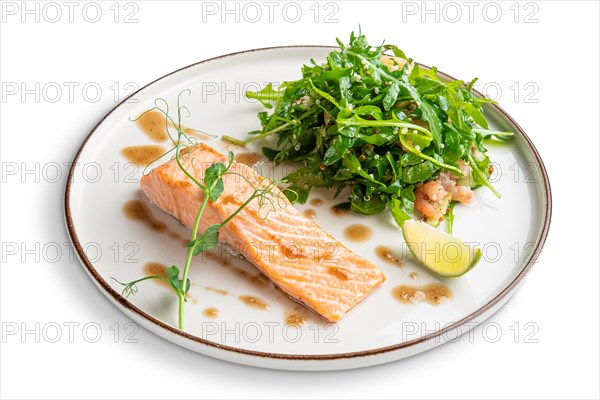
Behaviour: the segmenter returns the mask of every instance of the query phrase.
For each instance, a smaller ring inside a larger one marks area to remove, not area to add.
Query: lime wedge
[[[412,253],[420,263],[435,273],[445,277],[457,277],[463,275],[475,266],[481,257],[481,250],[476,247],[470,247],[453,235],[437,230],[425,222],[412,220],[408,220],[403,223],[402,230],[405,241],[408,247]]]

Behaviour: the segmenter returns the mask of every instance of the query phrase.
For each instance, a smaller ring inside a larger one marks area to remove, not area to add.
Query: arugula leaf
[[[366,179],[381,186],[385,186],[384,184],[375,180],[373,176],[364,171],[361,165],[359,160],[353,154],[348,152],[343,157],[343,165],[350,170],[350,172],[357,174]]]
[[[402,227],[403,223],[408,220],[412,218],[411,214],[405,210],[402,206],[402,201],[397,198],[392,198],[389,203],[390,210],[393,217],[396,223],[400,227]]]
[[[406,60],[409,60],[403,51],[396,46],[391,44],[387,44],[383,46],[387,50],[392,50],[394,56],[399,57]]]
[[[398,226],[402,226],[405,221],[412,218],[412,214],[414,207],[414,186],[410,185],[402,189],[399,196],[391,199],[389,203],[390,210],[394,219]]]
[[[389,87],[389,88],[383,100],[383,107],[385,111],[389,111],[394,104],[395,104],[399,94],[400,90],[400,84],[395,82]]]
[[[306,185],[302,186],[294,184],[284,190],[284,194],[288,199],[292,203],[296,202],[300,204],[305,204],[308,198],[312,187]]]
[[[457,203],[458,202],[452,201],[448,207],[448,211],[445,217],[447,221],[447,230],[449,234],[452,234],[453,229],[454,217],[454,209]]]
[[[382,120],[383,118],[383,114],[382,110],[378,107],[373,105],[365,105],[355,108],[353,111],[354,114],[359,116],[362,118],[369,116],[376,120]]]
[[[444,123],[444,131],[443,135],[444,139],[444,146],[442,154],[446,161],[454,162],[465,157],[467,150],[467,144],[459,132],[451,125]]]
[[[398,178],[398,169],[395,161],[392,154],[388,151],[386,154],[386,158],[388,162],[393,174],[394,180],[397,180]]]
[[[340,137],[336,137],[333,142],[333,146],[329,147],[325,153],[323,161],[325,166],[328,166],[336,162],[342,158],[346,152],[347,148]]]
[[[267,147],[263,147],[262,150],[263,154],[267,157],[268,160],[273,161],[275,160],[277,156],[280,152],[279,150],[273,149]]]
[[[403,182],[410,183],[416,183],[425,181],[435,173],[438,168],[432,163],[429,161],[424,161],[420,163],[415,165],[402,168],[401,178]]]
[[[354,212],[367,215],[379,213],[385,210],[386,204],[379,195],[367,196],[364,192],[359,186],[355,186],[352,191],[351,198],[351,205],[350,209]]]
[[[463,108],[466,114],[472,118],[474,122],[486,129],[488,128],[487,120],[485,118],[482,112],[479,108],[477,108],[470,103],[467,102],[463,104]]]
[[[305,204],[312,187],[330,187],[332,184],[327,178],[324,172],[319,169],[305,167],[297,170],[287,175],[284,180],[292,183],[284,193],[289,200],[293,202],[297,202],[301,204]]]
[[[266,108],[270,109],[274,106],[269,102],[277,101],[282,95],[282,92],[273,89],[272,83],[270,83],[261,90],[257,92],[247,91],[245,93],[246,97],[253,99],[259,100]]]

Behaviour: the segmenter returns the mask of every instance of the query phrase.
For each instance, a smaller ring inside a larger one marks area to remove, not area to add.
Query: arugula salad
[[[260,101],[268,109],[257,114],[263,129],[249,133],[248,139],[243,141],[228,136],[223,139],[242,145],[275,136],[262,150],[266,157],[277,164],[287,160],[298,162],[300,167],[285,177],[290,200],[302,203],[306,201],[312,188],[336,188],[335,196],[349,192],[349,197],[340,200],[340,206],[362,214],[380,213],[388,207],[399,227],[410,218],[415,209],[430,224],[434,226],[447,217],[450,232],[453,218],[452,209],[457,202],[471,202],[472,189],[482,186],[489,188],[496,196],[501,197],[488,180],[494,169],[487,154],[484,139],[511,140],[513,133],[490,131],[481,104],[492,101],[475,95],[472,90],[477,78],[467,82],[460,80],[445,81],[439,78],[435,67],[430,69],[419,66],[394,44],[371,46],[364,35],[352,33],[347,46],[338,40],[339,49],[332,51],[323,65],[313,61],[302,67],[302,79],[284,82],[276,90],[271,83],[258,92],[246,92],[247,97]]]

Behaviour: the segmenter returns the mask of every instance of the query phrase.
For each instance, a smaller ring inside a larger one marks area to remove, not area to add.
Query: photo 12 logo
[[[66,1],[62,2],[48,1],[2,1],[0,10],[2,14],[1,23],[46,23],[50,24],[83,22],[95,24],[103,20],[109,20],[115,23],[139,23],[138,15],[140,8],[138,2],[103,2],[92,2]]]
[[[340,10],[339,2],[280,2],[276,1],[256,2],[252,1],[246,2],[235,1],[207,2],[202,2],[202,23],[216,22],[223,23],[231,22],[234,23],[258,23],[263,22],[274,23],[278,22],[293,23],[297,23],[303,21],[317,23],[339,23],[338,15]]]
[[[139,85],[134,82],[102,84],[98,82],[89,81],[87,82],[26,82],[4,81],[1,85],[1,99],[2,103],[16,102],[25,103],[73,103],[77,102],[96,103],[106,96],[110,96],[115,103],[118,103],[135,92],[139,89]],[[126,102],[137,103],[138,99],[127,99]]]
[[[336,344],[340,342],[337,336],[340,327],[334,323],[321,323],[315,322],[305,327],[284,323],[272,321],[259,322],[253,322],[239,323],[241,322],[229,323],[203,322],[201,326],[201,337],[213,341],[230,344],[251,343],[273,343],[282,342],[290,344],[303,343],[311,343]]]
[[[510,20],[514,23],[539,23],[538,14],[541,6],[536,2],[497,2],[493,1],[489,2],[469,1],[461,2],[449,1],[445,2],[435,1],[403,1],[401,4],[401,19],[402,23],[416,22],[421,23],[433,22],[438,23],[444,22],[453,24],[463,22],[473,23],[477,22],[496,23],[506,20]]]
[[[508,326],[503,326],[496,322],[491,321],[482,323],[468,322],[453,329],[449,329],[456,323],[454,322],[443,324],[439,322],[431,323],[406,321],[401,324],[401,333],[402,341],[407,341],[416,340],[434,334],[438,335],[433,340],[437,343],[441,343],[446,342],[455,343],[462,340],[472,343],[483,340],[484,342],[494,344],[503,341],[510,341],[514,343],[535,344],[541,342],[537,336],[540,331],[540,327],[536,322],[528,321],[524,323],[520,322],[515,322]]]
[[[137,336],[139,332],[139,325],[133,322],[115,322],[109,326],[104,326],[97,322],[91,321],[83,322],[69,321],[59,322],[55,321],[43,322],[26,322],[6,321],[1,323],[1,343],[12,343],[17,342],[25,344],[34,343],[75,343],[79,342],[92,343],[97,343],[103,340],[109,340],[115,343],[139,343],[139,339]]]

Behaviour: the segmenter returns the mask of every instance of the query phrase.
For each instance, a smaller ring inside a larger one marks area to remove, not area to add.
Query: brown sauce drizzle
[[[293,245],[293,243],[287,243],[279,246],[279,250],[281,254],[285,259],[290,260],[297,260],[301,258],[303,258],[303,253],[302,255],[301,249]]]
[[[364,242],[368,240],[372,237],[373,231],[370,227],[362,224],[354,224],[350,225],[344,229],[344,236],[349,240],[355,242]]]
[[[259,287],[265,287],[269,286],[270,282],[270,281],[264,274],[260,273],[256,275],[253,275],[249,278],[251,283]]]
[[[384,246],[378,246],[375,248],[375,252],[378,257],[387,262],[397,265],[401,267],[403,266],[403,263],[401,259],[395,255],[393,251],[389,248]]]
[[[159,276],[168,279],[166,272],[167,266],[161,263],[157,262],[147,262],[143,268],[143,272],[145,276]],[[161,279],[153,279],[154,282],[162,286],[167,287],[171,286],[166,282]]]
[[[267,310],[271,308],[269,306],[267,303],[260,299],[256,297],[247,295],[242,295],[237,298],[240,300],[245,304],[251,307],[263,310]]]
[[[229,294],[230,293],[226,290],[214,288],[209,286],[205,286],[205,288],[206,290],[214,292],[221,295],[225,295],[225,296]]]
[[[439,305],[448,302],[452,295],[450,289],[445,285],[438,283],[433,283],[418,287],[403,285],[395,287],[392,291],[393,296],[402,303],[416,303],[424,301],[432,305]]]
[[[270,281],[261,271],[255,274],[245,271],[244,269],[233,267],[234,272],[239,276],[245,279],[252,284],[258,287],[264,288],[269,286]]]
[[[341,280],[346,281],[350,278],[349,275],[350,275],[348,271],[342,268],[336,267],[328,267],[328,268],[327,272],[332,275]]]
[[[187,240],[177,233],[169,230],[166,224],[165,224],[153,217],[147,206],[140,200],[131,200],[125,203],[123,207],[123,212],[128,219],[134,220],[142,223],[152,230],[159,233],[163,233],[173,239],[178,240],[185,246],[188,242]]]
[[[218,318],[219,314],[218,316],[219,312],[218,309],[212,307],[204,309],[203,314],[205,316],[208,318]]]
[[[264,288],[270,286],[270,281],[268,277],[261,272],[253,273],[241,268],[231,265],[230,261],[226,258],[231,258],[232,262],[236,262],[236,256],[230,255],[223,251],[219,251],[220,247],[216,252],[207,252],[206,255],[223,267],[229,268],[239,276],[245,279],[249,282],[258,287]],[[214,289],[206,286],[206,290],[211,290],[218,292],[219,289]],[[228,293],[220,293],[224,295]]]
[[[152,215],[149,210],[141,200],[131,200],[126,203],[123,207],[123,211],[127,218],[140,222],[146,225],[147,227],[156,232],[167,232],[167,225],[155,219]]]
[[[146,112],[140,116],[137,120],[137,124],[144,133],[152,140],[156,142],[163,142],[167,140],[169,136],[167,131],[166,124],[166,118],[164,114],[156,110]]]
[[[168,127],[177,130],[177,126],[170,121],[166,122],[166,118],[164,114],[157,110],[153,110],[144,113],[138,117],[137,122],[138,127],[152,140],[156,142],[166,142],[169,138]],[[187,135],[192,135],[201,138],[205,138],[206,134],[184,126],[180,124],[180,128],[183,133]],[[171,134],[176,135],[176,132]]]
[[[183,238],[182,236],[175,232],[171,231],[169,231],[168,236],[173,239],[175,240],[179,240],[182,244],[182,245],[187,246],[190,240]]]
[[[315,219],[316,217],[316,212],[314,209],[310,208],[308,209],[306,209],[303,214],[308,218],[311,219]]]
[[[310,204],[314,207],[318,207],[322,205],[323,203],[323,201],[322,200],[318,198],[315,198],[310,200]]]
[[[261,161],[265,161],[265,157],[261,154],[257,153],[239,153],[235,155],[234,160],[237,162],[245,164],[249,166],[251,166]]]
[[[296,312],[291,312],[286,315],[285,322],[286,325],[294,326],[299,327],[305,323],[306,321],[306,316]]]
[[[166,150],[163,146],[155,145],[142,145],[140,146],[132,146],[126,147],[121,150],[121,155],[126,158],[129,162],[133,163],[139,166],[145,166],[158,158],[166,152]]]

